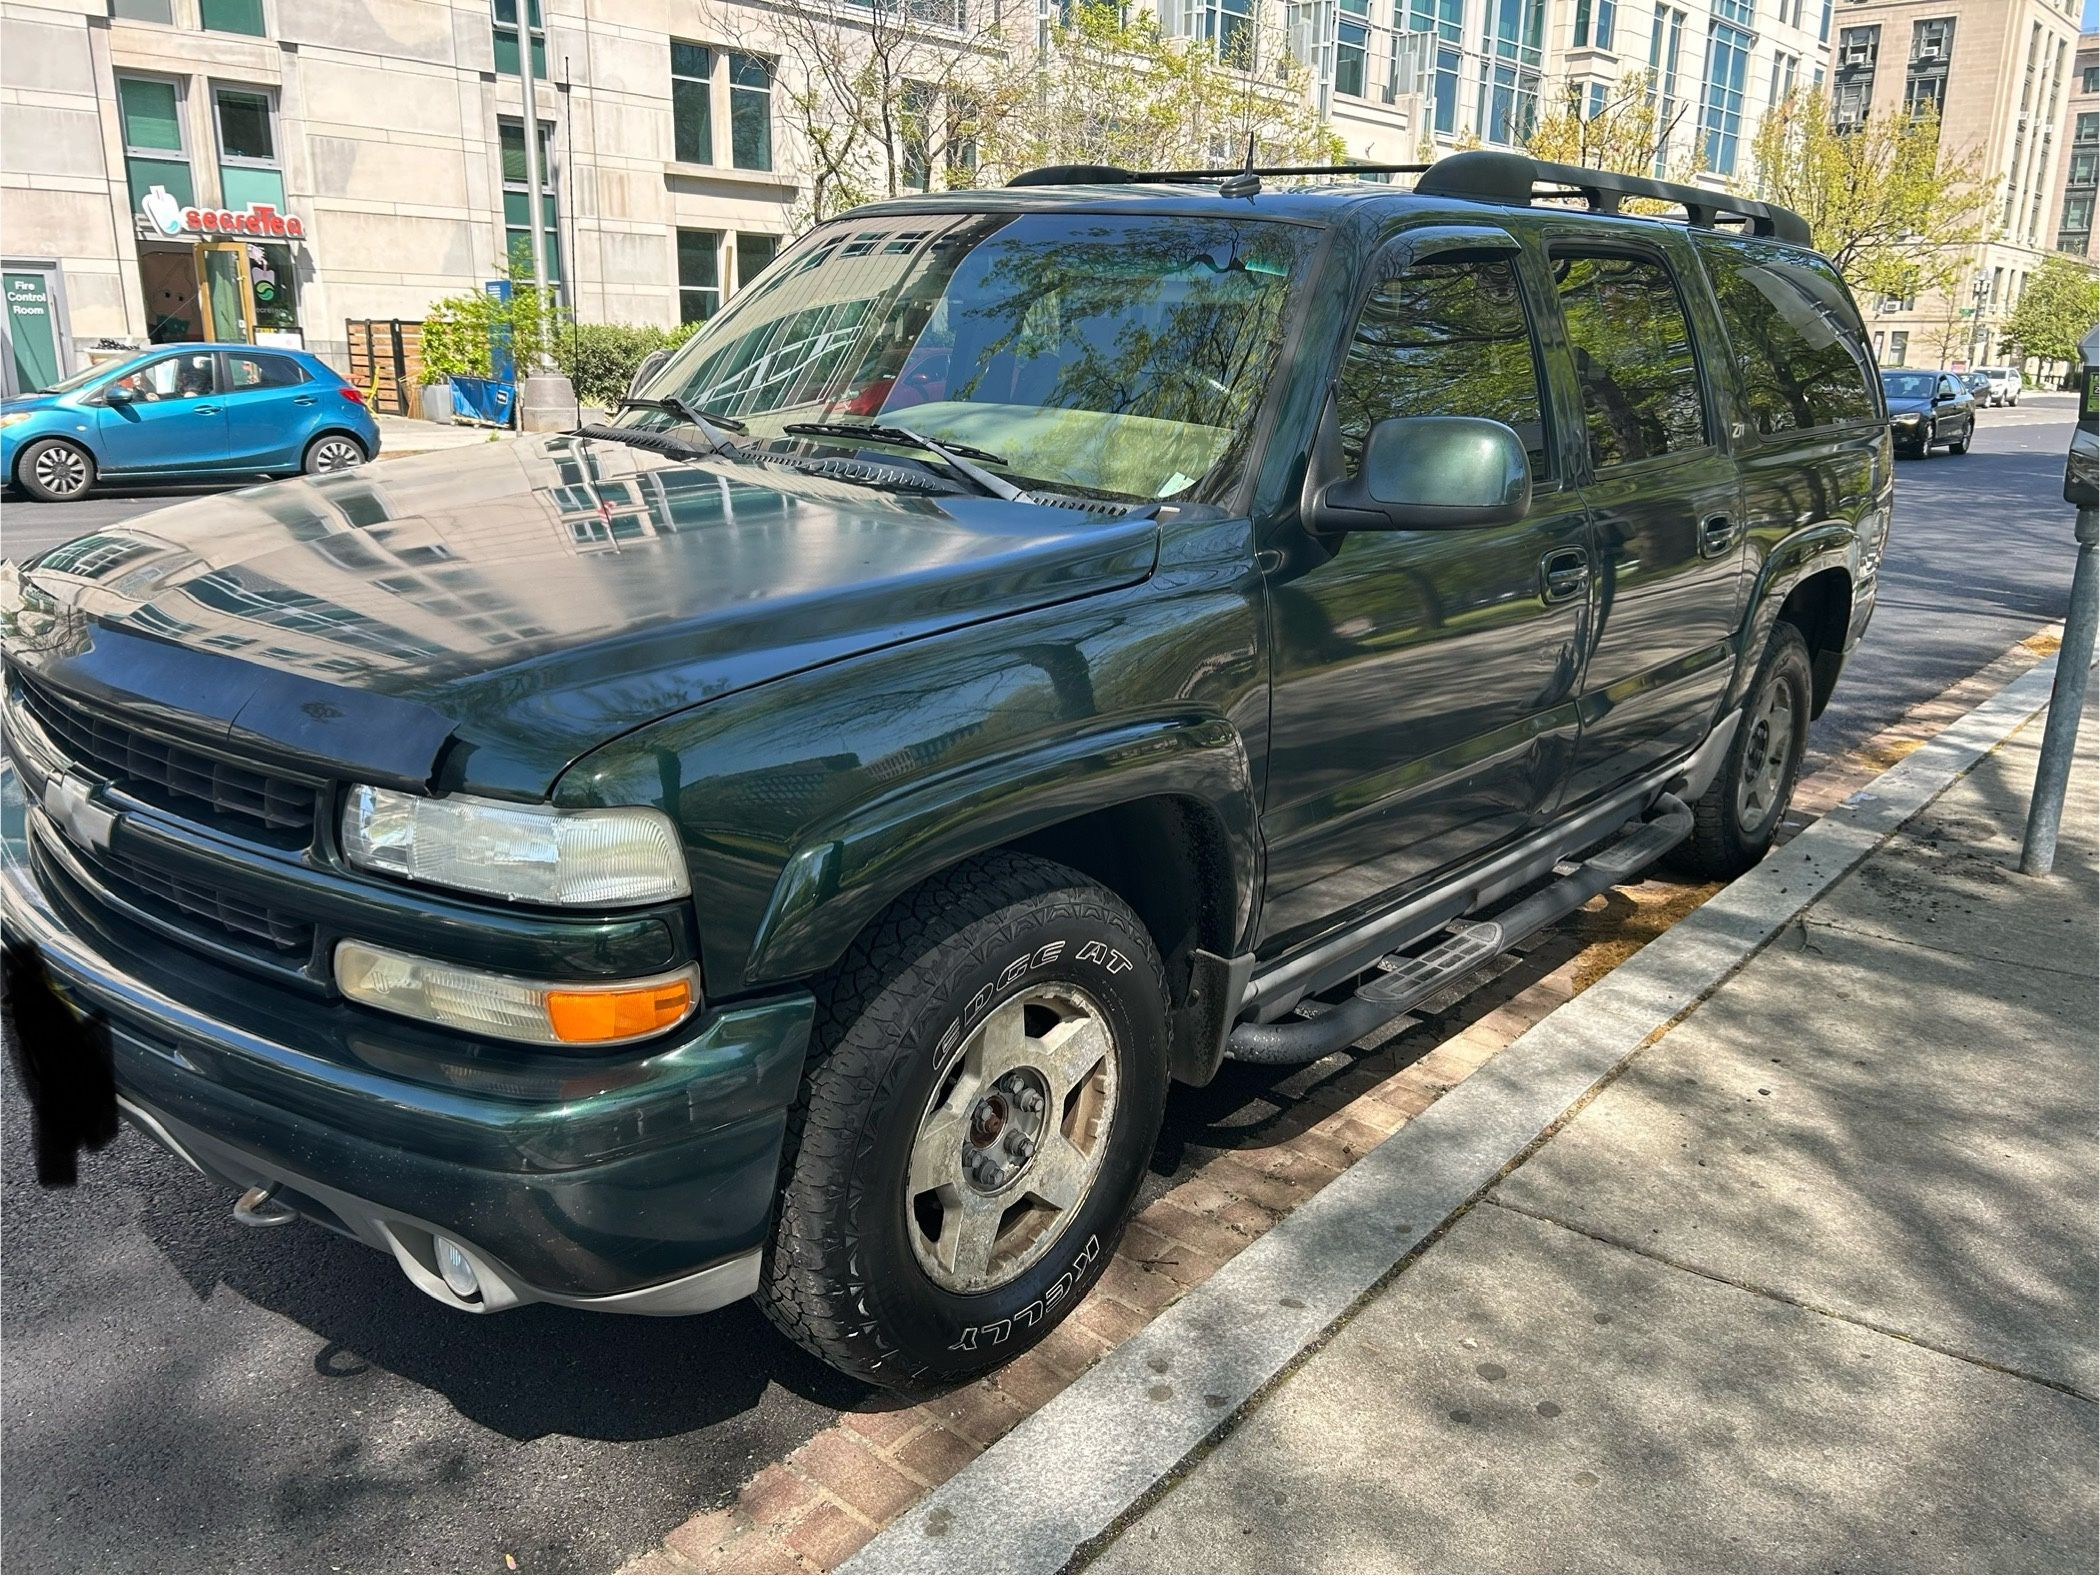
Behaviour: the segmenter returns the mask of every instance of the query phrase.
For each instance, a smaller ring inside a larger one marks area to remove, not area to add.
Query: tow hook
[[[244,1226],[256,1228],[279,1227],[290,1223],[298,1217],[291,1208],[275,1200],[278,1183],[272,1183],[245,1191],[233,1206],[233,1216],[236,1222]]]

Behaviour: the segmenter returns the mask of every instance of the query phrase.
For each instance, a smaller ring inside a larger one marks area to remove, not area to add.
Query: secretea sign
[[[216,235],[247,238],[302,240],[306,233],[302,217],[279,212],[271,203],[252,203],[244,210],[204,208],[185,205],[162,186],[156,185],[140,201],[140,213],[159,233],[170,236]]]

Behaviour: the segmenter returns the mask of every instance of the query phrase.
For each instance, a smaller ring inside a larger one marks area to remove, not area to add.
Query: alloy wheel
[[[1025,993],[998,1006],[959,1047],[938,1083],[913,1143],[906,1180],[907,1227],[916,1259],[935,1284],[953,1293],[982,1293],[1011,1282],[1046,1252],[1059,1235],[1060,1224],[1084,1201],[1100,1170],[1119,1093],[1115,1039],[1099,1006],[1075,986],[1049,985]]]
[[[363,451],[354,441],[339,437],[322,439],[312,454],[311,469],[316,474],[345,470],[363,464],[365,457]]]
[[[53,497],[71,497],[85,489],[89,480],[88,462],[80,452],[67,445],[54,443],[43,448],[33,459],[33,473],[37,483]]]
[[[1777,811],[1785,788],[1798,725],[1792,687],[1776,674],[1768,679],[1751,715],[1736,797],[1737,822],[1747,836],[1761,831]]]

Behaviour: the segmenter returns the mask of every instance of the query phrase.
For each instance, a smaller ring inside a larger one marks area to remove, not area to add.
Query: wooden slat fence
[[[353,320],[346,322],[350,381],[365,394],[373,411],[397,415],[421,415],[417,405],[421,379],[420,322],[396,320]]]

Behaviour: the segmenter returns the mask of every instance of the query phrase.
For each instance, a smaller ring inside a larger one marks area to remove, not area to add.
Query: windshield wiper
[[[940,443],[901,426],[836,422],[787,423],[782,430],[789,435],[848,437],[917,448],[940,459],[951,473],[977,486],[983,493],[1010,501],[1033,503],[1037,501],[1023,489],[974,463],[972,458],[1003,465],[1009,463],[999,455],[967,445]]]
[[[621,400],[619,409],[641,408],[666,411],[699,430],[713,450],[735,452],[736,447],[729,437],[731,433],[742,435],[748,431],[746,424],[738,418],[724,414],[705,411],[676,395],[651,398],[631,397]]]

